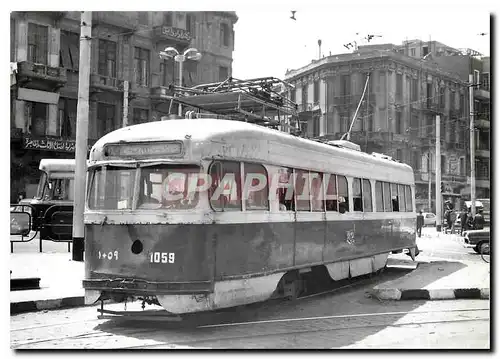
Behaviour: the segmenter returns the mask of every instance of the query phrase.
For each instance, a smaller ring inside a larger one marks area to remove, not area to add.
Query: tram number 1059
[[[175,253],[159,252],[153,252],[151,253],[150,254],[150,263],[174,263],[175,259]]]

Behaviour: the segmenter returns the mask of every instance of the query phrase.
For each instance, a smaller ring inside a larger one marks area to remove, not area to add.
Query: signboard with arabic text
[[[67,140],[47,138],[33,138],[25,135],[23,143],[23,148],[26,149],[44,150],[51,151],[66,152],[75,153],[75,140]],[[89,152],[92,146],[91,144],[87,146]]]

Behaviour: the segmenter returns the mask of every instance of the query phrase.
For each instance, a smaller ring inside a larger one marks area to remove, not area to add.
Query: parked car
[[[436,215],[433,213],[423,212],[425,213],[422,213],[424,217],[424,226],[435,226],[436,224]]]

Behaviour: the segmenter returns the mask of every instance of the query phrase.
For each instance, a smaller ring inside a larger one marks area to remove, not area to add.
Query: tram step
[[[21,278],[11,279],[10,282],[10,290],[12,291],[27,290],[40,289],[40,278],[34,278]]]

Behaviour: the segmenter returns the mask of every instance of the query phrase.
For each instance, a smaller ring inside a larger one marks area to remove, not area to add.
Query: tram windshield
[[[194,191],[201,168],[194,166],[175,166],[163,164],[139,167],[105,166],[96,168],[92,171],[89,204],[89,208],[94,209],[122,210],[143,209],[157,209],[180,210],[192,209],[198,204],[199,192]],[[191,180],[196,182],[191,184]],[[138,190],[136,194],[134,189]]]

